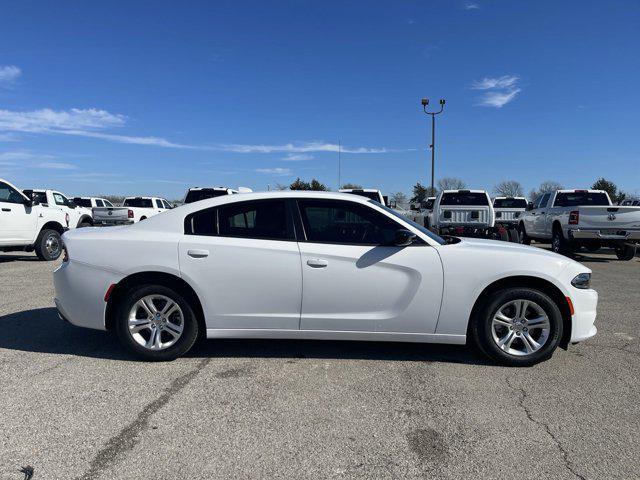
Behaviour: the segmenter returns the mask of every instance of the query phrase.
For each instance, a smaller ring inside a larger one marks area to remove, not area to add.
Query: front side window
[[[108,200],[104,200],[104,206],[109,207],[113,207],[113,204],[109,201]]]
[[[101,199],[97,199],[98,200],[95,200],[97,208],[98,207],[104,207],[104,203]]]
[[[165,207],[160,199],[156,199],[155,202],[157,208],[162,209]]]
[[[165,209],[170,209],[174,208],[165,200],[162,200],[163,204]]]
[[[396,231],[402,227],[393,220],[369,207],[361,204],[336,200],[308,199],[310,200],[298,200],[299,207],[307,241],[319,243],[351,244],[360,245],[392,245],[395,239]]]
[[[53,195],[56,205],[63,206],[67,206],[68,202],[67,198],[63,196],[64,195],[58,193],[54,193]]]
[[[258,239],[273,240],[293,240],[293,234],[288,227],[286,205],[284,200],[263,200],[259,201],[238,202],[207,209],[189,215],[185,220],[185,233],[192,235],[215,236]]]
[[[545,193],[539,200],[536,205],[535,208],[542,208],[546,207],[547,204],[550,196],[550,193]]]
[[[14,203],[18,204],[24,202],[24,197],[16,190],[14,188],[3,182],[0,182],[0,201],[8,203]]]
[[[130,207],[147,208],[151,208],[153,207],[151,199],[135,198],[128,198],[124,200],[123,206]]]

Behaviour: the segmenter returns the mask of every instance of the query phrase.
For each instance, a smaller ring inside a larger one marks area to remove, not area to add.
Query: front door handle
[[[310,259],[308,260],[307,261],[307,265],[313,268],[324,268],[328,266],[328,262],[326,260],[318,259]]]
[[[2,211],[5,212],[9,212],[12,210],[9,208],[2,208]]]
[[[209,253],[209,251],[207,250],[191,249],[187,251],[187,255],[193,258],[204,258],[208,257]]]

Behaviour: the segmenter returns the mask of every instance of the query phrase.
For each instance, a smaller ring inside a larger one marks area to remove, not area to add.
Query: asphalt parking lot
[[[207,341],[181,360],[162,364],[142,363],[128,357],[109,334],[76,328],[59,320],[52,306],[54,264],[40,262],[32,255],[0,254],[0,479],[22,479],[21,466],[34,466],[34,479],[236,479],[317,478],[408,479],[418,478],[619,479],[640,478],[640,372],[638,330],[640,315],[640,257],[622,263],[606,251],[578,258],[594,270],[593,284],[600,294],[597,337],[557,354],[549,361],[525,370],[494,366],[464,347],[406,344],[294,341]]]

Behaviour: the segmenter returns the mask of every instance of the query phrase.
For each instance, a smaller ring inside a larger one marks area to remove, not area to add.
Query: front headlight
[[[589,289],[590,287],[591,274],[589,273],[582,273],[578,275],[571,281],[571,283],[575,288],[582,289]]]

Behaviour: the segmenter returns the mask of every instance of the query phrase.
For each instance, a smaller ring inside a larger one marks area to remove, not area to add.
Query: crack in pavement
[[[147,428],[150,417],[168,403],[171,398],[187,386],[210,362],[212,358],[207,358],[198,362],[195,368],[175,379],[160,397],[148,404],[139,412],[134,421],[129,424],[107,442],[104,446],[94,457],[90,463],[89,468],[86,472],[77,478],[77,480],[87,480],[96,479],[105,470],[127,451],[133,448],[137,442],[139,434]]]
[[[515,387],[511,382],[508,376],[505,380],[509,388],[515,392],[519,393],[519,405],[523,410],[529,421],[544,428],[549,437],[553,440],[562,456],[564,465],[567,470],[577,478],[581,480],[587,480],[585,477],[576,472],[568,457],[568,453],[566,450],[547,424],[536,420],[525,404],[527,397],[526,391],[521,387]]]

